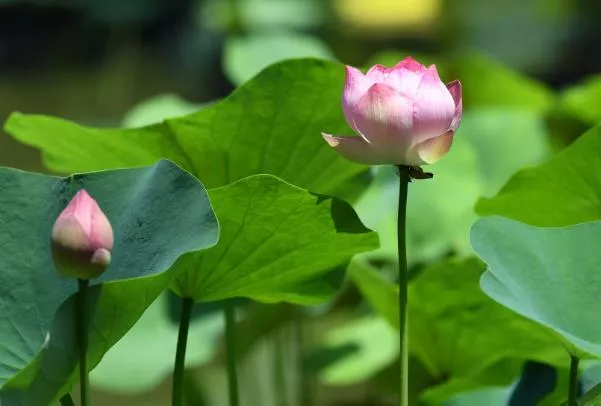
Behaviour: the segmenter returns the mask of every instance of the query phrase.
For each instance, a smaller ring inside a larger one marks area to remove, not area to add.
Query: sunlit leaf
[[[308,59],[286,61],[273,65],[245,84],[224,100],[206,107],[196,113],[181,118],[169,119],[164,123],[133,129],[104,129],[88,128],[61,119],[34,115],[13,114],[5,123],[5,130],[19,141],[41,149],[44,162],[51,170],[65,173],[150,164],[161,158],[170,159],[195,175],[209,188],[223,186],[250,175],[264,173],[275,175],[293,184],[315,192],[328,193],[366,169],[341,157],[322,140],[321,131],[337,134],[352,134],[342,115],[340,97],[344,82],[344,67],[339,63]]]
[[[561,94],[561,102],[563,107],[570,113],[579,119],[590,125],[598,124],[601,120],[601,75],[597,75],[586,78],[583,82],[568,88]]]
[[[572,145],[541,165],[521,170],[513,176],[494,198],[482,199],[478,202],[476,209],[479,215],[500,215],[533,225],[544,226],[562,226],[601,219],[601,179],[598,175],[601,171],[601,127],[595,127],[576,140]]]
[[[372,376],[381,369],[392,363],[399,356],[398,333],[382,319],[374,316],[367,316],[349,322],[328,332],[322,344],[332,348],[341,347],[348,347],[353,349],[347,355],[323,369],[320,373],[320,377],[323,382],[332,385],[349,385],[364,381]]]
[[[324,301],[332,296],[342,281],[337,277],[331,282],[323,274],[346,262],[356,253],[371,250],[377,247],[377,236],[364,227],[350,205],[338,199],[315,195],[268,175],[256,175],[209,192],[221,225],[220,243],[212,249],[200,255],[182,257],[178,265],[188,270],[179,276],[173,288],[181,296],[194,298],[197,302],[218,300],[240,296],[268,302],[281,301],[304,303],[315,303]]]

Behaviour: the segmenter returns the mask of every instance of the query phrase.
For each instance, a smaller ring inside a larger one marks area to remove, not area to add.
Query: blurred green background
[[[364,67],[377,62],[393,65],[402,55],[415,54],[425,62],[436,62],[445,82],[458,78],[464,83],[466,116],[459,135],[474,145],[460,149],[444,163],[456,180],[440,182],[460,197],[434,212],[452,221],[436,221],[418,227],[410,242],[413,264],[427,263],[450,252],[469,252],[465,233],[474,216],[472,206],[480,195],[492,196],[517,168],[539,162],[552,150],[564,146],[601,118],[600,106],[589,101],[601,92],[601,82],[594,76],[601,71],[601,2],[592,0],[63,0],[0,0],[0,120],[14,111],[54,115],[97,127],[138,126],[190,112],[226,95],[269,64],[285,58],[312,56]],[[396,341],[394,330],[365,306],[356,288],[349,286],[333,304],[302,312],[294,306],[249,304],[240,332],[240,345],[244,355],[241,371],[241,388],[246,406],[323,405],[393,405],[395,397],[387,372],[394,369]],[[164,295],[151,307],[128,336],[110,352],[92,376],[97,405],[168,405],[170,385],[169,378],[175,346],[177,310],[170,295]],[[223,366],[221,314],[217,305],[198,307],[189,350],[189,390],[194,393],[192,406],[225,405],[226,382]],[[376,213],[376,208],[395,188],[382,188],[391,178],[384,172],[376,189],[362,196],[356,206],[366,224],[385,234],[391,210]],[[45,172],[38,152],[0,133],[0,165]],[[449,401],[451,405],[493,404],[491,399],[507,399],[508,388],[500,386],[487,391],[485,400],[478,391]],[[416,190],[410,214],[431,203],[428,186]],[[431,236],[433,226],[441,238],[422,244],[422,235]],[[392,252],[391,239],[383,238],[384,259]],[[483,135],[509,142],[483,142]],[[468,168],[480,168],[480,177],[470,173]],[[505,152],[502,166],[494,163]],[[293,323],[302,316],[304,323]]]

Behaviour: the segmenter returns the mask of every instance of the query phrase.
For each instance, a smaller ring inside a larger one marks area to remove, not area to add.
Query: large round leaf
[[[601,219],[601,150],[601,127],[595,127],[584,134],[567,148],[548,161],[538,166],[521,170],[513,176],[494,198],[481,199],[475,207],[479,215],[499,215],[537,226],[562,226]]]
[[[267,302],[282,301],[301,303],[316,303],[329,299],[339,286],[340,281],[335,276],[333,282],[322,275],[345,262],[357,253],[377,248],[377,236],[364,227],[350,205],[339,199],[315,195],[284,182],[271,175],[255,175],[210,192],[221,227],[220,244],[203,253],[182,257],[177,265],[188,270],[178,276],[173,288],[181,296],[193,298],[197,301],[212,301],[241,296]]]
[[[97,200],[113,225],[115,240],[112,265],[99,279],[92,281],[89,314],[91,320],[89,357],[92,367],[102,356],[135,322],[147,307],[170,282],[172,273],[165,273],[182,254],[207,248],[215,244],[218,236],[218,226],[204,187],[192,176],[166,160],[149,167],[74,175],[71,179],[28,173],[10,169],[0,169],[0,224],[2,229],[0,243],[0,386],[4,386],[0,399],[3,406],[20,405],[47,405],[61,390],[75,372],[77,357],[73,326],[74,302],[72,295],[78,290],[74,279],[60,277],[54,268],[50,248],[52,223],[77,190],[84,188]]]
[[[518,313],[550,328],[574,345],[568,346],[571,351],[578,354],[583,350],[601,356],[601,318],[598,312],[590,310],[597,308],[601,291],[601,253],[598,243],[601,232],[601,222],[591,222],[559,228],[540,228],[504,218],[495,216],[479,220],[472,228],[471,237],[472,244],[477,253],[490,267],[481,280],[482,289],[495,300]]]
[[[163,123],[135,129],[99,129],[83,127],[61,119],[42,116],[14,114],[5,123],[5,130],[21,142],[40,148],[46,165],[53,170],[65,173],[149,164],[163,157],[174,161],[200,178],[208,188],[223,186],[250,175],[264,173],[275,175],[293,184],[315,192],[330,193],[342,183],[365,170],[365,166],[354,164],[340,156],[325,143],[320,135],[322,131],[338,134],[352,134],[342,115],[340,97],[344,83],[344,69],[342,64],[310,59],[288,60],[271,66],[222,101],[206,107],[196,113],[180,118],[168,119]]]

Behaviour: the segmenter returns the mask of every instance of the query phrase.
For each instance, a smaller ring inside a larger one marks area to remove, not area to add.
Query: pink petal
[[[74,196],[67,206],[58,217],[54,225],[53,233],[62,234],[64,238],[69,240],[68,244],[78,246],[82,249],[87,249],[94,250],[98,248],[112,249],[113,243],[113,235],[112,228],[108,219],[101,210],[97,203],[86,191],[82,189]]]
[[[100,209],[97,204],[95,204],[97,209],[92,212],[92,227],[90,235],[90,246],[96,249],[104,249],[111,250],[113,246],[113,234],[112,227],[107,217]]]
[[[403,67],[397,68],[395,67],[389,74],[385,83],[389,85],[403,95],[409,98],[414,98],[417,92],[423,76],[424,72],[410,70]]]
[[[462,86],[459,80],[456,80],[446,85],[455,103],[455,112],[452,121],[450,125],[450,130],[456,131],[459,126],[462,116]]]
[[[108,268],[111,258],[111,250],[113,246],[113,232],[109,221],[96,202],[85,190],[80,190],[73,198],[56,220],[52,230],[52,250],[53,258],[57,271],[64,276],[82,279],[89,279],[98,277]]]
[[[417,133],[421,134],[419,138],[423,140],[442,134],[449,129],[455,115],[456,105],[449,91],[439,78],[435,65],[433,65],[425,71],[415,97],[414,102],[414,127]]]
[[[392,68],[395,69],[403,68],[412,72],[424,72],[426,69],[426,67],[417,61],[412,57],[408,56]]]
[[[360,70],[350,66],[346,66],[345,71],[346,72],[345,85],[342,97],[342,105],[344,114],[348,117],[352,112],[357,109],[357,104],[362,97],[373,83],[373,81],[365,76],[363,74]]]
[[[410,165],[419,165],[435,163],[448,153],[451,147],[454,135],[454,131],[449,131],[441,135],[428,139],[416,145],[408,155],[408,160],[411,161]]]
[[[371,67],[368,71],[365,76],[371,80],[372,84],[379,83],[383,84],[387,84],[390,79],[391,74],[395,71],[395,68],[389,68],[384,66],[380,64],[378,64]]]
[[[375,65],[367,72],[366,77],[375,84],[377,83],[386,84],[405,96],[411,97],[417,90],[422,78],[424,70],[416,70],[408,69],[403,65],[412,65],[412,63],[402,63],[405,61],[402,61],[394,67],[390,68],[387,68],[381,65]]]
[[[411,143],[410,135],[412,127],[413,106],[410,99],[402,95],[389,86],[382,84],[374,84],[360,100],[356,109],[346,116],[347,120],[351,126],[377,150],[390,152],[391,148],[404,148]]]
[[[371,80],[373,85],[373,83],[382,83],[385,81],[386,75],[390,72],[391,68],[387,68],[380,64],[376,64],[369,69],[365,76]]]
[[[350,66],[346,66],[345,71],[345,85],[343,93],[343,104],[352,105],[358,102],[358,101],[367,91],[374,82],[366,78],[360,70]]]
[[[75,195],[58,217],[57,221],[63,221],[70,218],[75,218],[86,235],[89,235],[92,227],[92,212],[97,204],[86,191],[82,189]]]
[[[363,164],[372,165],[389,164],[389,161],[370,146],[363,138],[355,136],[353,137],[338,137],[326,133],[322,133],[324,140],[342,156],[352,161]]]
[[[407,57],[396,65],[390,68],[385,67],[379,64],[372,66],[367,73],[365,77],[372,81],[372,84],[379,83],[386,84],[393,88],[405,96],[411,97],[416,93],[426,68],[411,57]]]

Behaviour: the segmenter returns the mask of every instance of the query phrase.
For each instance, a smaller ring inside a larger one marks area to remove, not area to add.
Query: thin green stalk
[[[410,180],[409,175],[409,167],[401,165],[398,166],[399,182],[399,194],[398,205],[397,228],[399,280],[399,323],[400,329],[399,333],[400,355],[400,381],[399,402],[400,406],[408,406],[408,391],[409,381],[408,377],[409,373],[408,368],[408,335],[407,308],[408,286],[408,273],[406,253],[406,212],[408,185]]]
[[[285,334],[287,326],[284,325],[274,332],[274,377],[274,390],[276,394],[276,405],[283,406],[287,406],[287,384],[285,366],[286,361],[285,358],[285,341],[286,339]]]
[[[194,372],[189,369],[184,370],[184,389],[186,402],[186,406],[208,406],[208,401],[206,400],[206,396],[202,387],[194,373]]]
[[[79,289],[76,302],[76,336],[79,350],[80,372],[80,406],[90,406],[89,393],[89,387],[88,370],[87,357],[88,339],[87,322],[86,318],[87,314],[87,294],[89,282],[88,280],[78,279],[78,285]]]
[[[228,0],[229,22],[228,26],[229,34],[233,36],[243,34],[243,26],[242,21],[243,19],[241,15],[239,1],[237,0]]]
[[[185,359],[189,328],[192,310],[194,303],[193,299],[189,298],[183,298],[179,324],[179,329],[176,353],[173,376],[172,393],[172,406],[184,406],[184,378]]]
[[[235,339],[236,335],[235,330],[235,310],[233,302],[231,300],[227,300],[224,305],[225,323],[227,369],[229,389],[229,402],[230,406],[239,406],[238,380],[237,375]]]
[[[67,394],[62,397],[59,399],[61,406],[76,406],[75,403],[71,397],[70,394]]]
[[[307,338],[309,332],[303,317],[301,316],[294,321],[294,330],[296,338],[296,361],[299,372],[299,382],[298,386],[299,396],[299,405],[306,406],[314,405],[315,404],[313,392],[314,392],[310,374],[307,371],[307,369],[304,363],[304,351]]]
[[[577,406],[578,391],[579,379],[578,380],[579,374],[579,358],[575,356],[571,355],[570,358],[569,390],[568,406]]]

